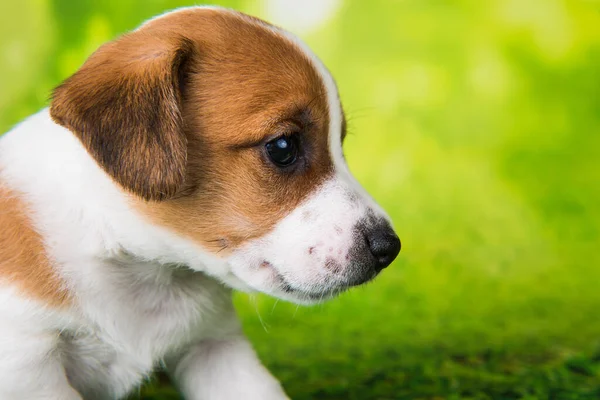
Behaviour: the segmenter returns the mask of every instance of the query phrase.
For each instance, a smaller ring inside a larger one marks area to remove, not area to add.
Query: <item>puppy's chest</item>
[[[191,341],[207,337],[218,337],[233,329],[234,322],[230,291],[215,281],[201,274],[185,270],[145,270],[141,273],[135,268],[148,268],[142,265],[120,265],[103,276],[93,289],[79,296],[81,313],[77,325],[61,333],[61,348],[66,372],[72,385],[90,398],[109,398],[126,393],[138,384],[168,354],[178,350]]]

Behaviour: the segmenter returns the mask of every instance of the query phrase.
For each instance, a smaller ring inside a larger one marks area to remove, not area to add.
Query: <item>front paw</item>
[[[218,388],[216,387],[206,396],[202,396],[202,399],[219,400],[290,400],[278,382],[268,382],[248,384],[241,386],[233,380]]]

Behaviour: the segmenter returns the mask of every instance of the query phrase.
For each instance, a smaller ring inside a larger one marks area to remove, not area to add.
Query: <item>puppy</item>
[[[305,305],[330,298],[352,286],[371,280],[396,257],[401,247],[387,217],[349,174],[342,151],[346,123],[334,80],[314,54],[293,35],[253,17],[226,9],[194,7],[165,14],[97,50],[75,74],[55,89],[50,106],[21,123],[0,139],[0,400],[48,400],[121,399],[133,390],[157,367],[166,369],[186,399],[285,399],[285,392],[259,361],[243,334],[231,302],[231,290],[256,291]]]

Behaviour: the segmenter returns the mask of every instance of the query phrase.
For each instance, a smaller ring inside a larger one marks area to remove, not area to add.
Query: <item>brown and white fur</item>
[[[369,280],[394,259],[400,246],[387,217],[349,174],[341,149],[346,124],[334,81],[320,61],[294,36],[262,21],[230,10],[195,6],[171,12],[147,22],[137,30],[99,48],[78,71],[55,90],[50,107],[24,121],[0,139],[0,400],[43,399],[121,399],[137,387],[156,367],[165,368],[187,399],[286,399],[279,384],[260,363],[242,333],[232,305],[231,289],[261,292],[304,305],[327,299],[350,287]],[[264,144],[282,135],[295,135],[302,150],[292,168],[279,168],[269,160]]]

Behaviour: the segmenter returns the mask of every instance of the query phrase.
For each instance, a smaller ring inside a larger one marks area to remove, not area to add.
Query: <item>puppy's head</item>
[[[327,298],[349,287],[370,280],[393,261],[400,249],[400,242],[384,213],[349,174],[342,151],[346,125],[335,82],[320,61],[295,37],[264,22],[233,11],[208,8],[191,8],[170,13],[147,23],[135,31],[101,47],[80,69],[55,90],[50,112],[53,118],[76,134],[96,161],[131,197],[135,207],[155,223],[199,245],[203,250],[225,261],[207,272],[233,285],[231,276],[253,289],[296,302],[311,302]]]

